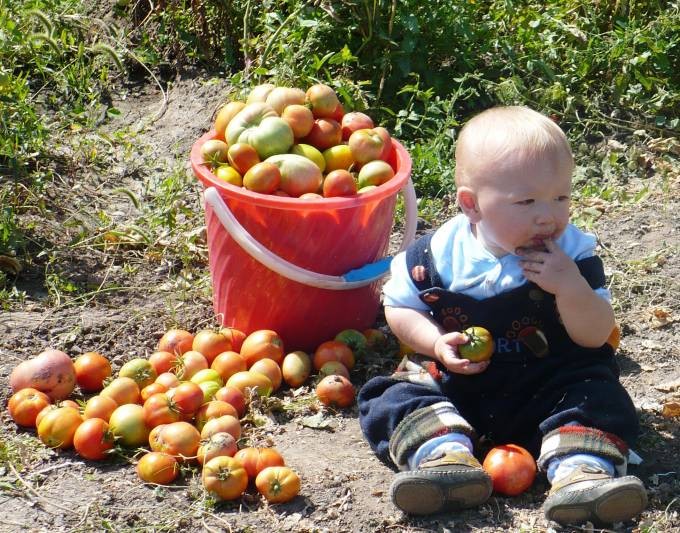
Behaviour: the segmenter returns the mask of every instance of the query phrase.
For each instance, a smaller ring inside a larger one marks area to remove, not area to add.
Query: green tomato
[[[475,326],[466,329],[463,333],[468,337],[468,341],[464,344],[458,345],[458,350],[460,357],[470,360],[472,362],[481,362],[490,359],[493,354],[494,348],[494,341],[489,331],[482,327]]]

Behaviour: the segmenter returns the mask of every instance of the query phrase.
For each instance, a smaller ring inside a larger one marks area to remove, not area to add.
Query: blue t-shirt
[[[442,280],[443,288],[453,292],[461,293],[479,300],[497,295],[527,283],[519,263],[522,258],[511,253],[499,258],[486,249],[474,236],[468,218],[463,214],[459,214],[440,227],[434,234],[431,241],[431,249],[434,265]],[[402,252],[393,258],[391,265],[391,277],[383,287],[383,303],[387,306],[411,308],[428,312],[429,308],[419,297],[417,289],[411,280],[406,265],[406,253]],[[570,257],[576,261],[593,256],[596,243],[596,236],[581,231],[570,223],[555,243]],[[611,297],[607,288],[596,289],[597,294],[610,302]]]

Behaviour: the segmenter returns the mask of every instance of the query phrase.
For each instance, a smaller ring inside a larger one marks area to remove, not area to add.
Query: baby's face
[[[544,240],[559,238],[569,221],[569,215],[572,167],[566,162],[555,161],[550,157],[525,160],[515,164],[509,163],[495,169],[491,167],[478,181],[475,187],[479,211],[481,217],[475,228],[477,237],[487,249],[497,256],[516,253],[517,248],[527,248],[542,249]]]

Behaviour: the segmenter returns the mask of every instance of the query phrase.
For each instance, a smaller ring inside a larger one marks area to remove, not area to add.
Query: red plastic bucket
[[[385,257],[389,242],[397,194],[410,181],[411,159],[401,144],[393,140],[394,149],[391,164],[397,173],[389,182],[370,192],[349,198],[331,198],[315,200],[303,200],[256,193],[221,181],[203,164],[200,149],[203,143],[215,136],[212,130],[200,138],[192,147],[191,164],[196,177],[207,187],[214,187],[228,209],[249,236],[274,254],[294,265],[324,275],[339,276]],[[282,337],[287,351],[298,349],[310,351],[342,330],[349,328],[362,330],[374,324],[379,306],[380,281],[374,281],[361,287],[344,290],[333,290],[312,286],[287,278],[272,270],[245,250],[227,229],[210,202],[206,201],[205,211],[214,311],[223,325],[237,328],[247,334],[260,329],[272,329]]]

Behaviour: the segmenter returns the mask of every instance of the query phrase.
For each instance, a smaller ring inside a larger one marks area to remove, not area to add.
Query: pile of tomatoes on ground
[[[344,408],[354,403],[355,390],[349,378],[356,356],[372,344],[385,341],[384,334],[378,330],[343,330],[334,339],[322,343],[311,355],[301,351],[285,353],[282,339],[272,330],[259,330],[247,335],[233,327],[215,330],[203,329],[194,334],[182,329],[169,329],[159,341],[156,351],[147,358],[136,358],[124,363],[114,378],[109,360],[98,352],[83,353],[73,361],[65,352],[49,349],[16,367],[9,378],[13,392],[7,409],[17,425],[36,428],[38,437],[45,445],[57,449],[73,448],[82,457],[95,461],[104,459],[117,448],[145,449],[136,466],[139,478],[148,483],[169,484],[176,479],[183,464],[200,464],[203,487],[217,499],[228,500],[240,498],[251,482],[270,503],[289,501],[300,492],[300,479],[275,448],[238,447],[242,432],[241,419],[246,413],[249,400],[257,396],[268,396],[285,384],[293,388],[306,384],[313,371],[317,371],[316,395],[323,405]],[[77,385],[84,394],[94,394],[80,404],[68,398]]]

